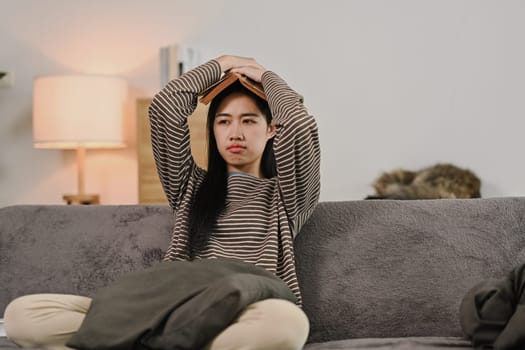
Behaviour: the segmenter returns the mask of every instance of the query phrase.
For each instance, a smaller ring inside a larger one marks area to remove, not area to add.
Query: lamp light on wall
[[[120,78],[104,76],[78,75],[37,76],[33,82],[33,139],[35,148],[60,149],[76,149],[77,155],[77,195],[64,195],[63,199],[69,204],[99,204],[99,195],[85,193],[84,184],[84,166],[86,149],[115,148],[125,148],[123,133],[123,114],[127,91],[127,84],[125,80]]]

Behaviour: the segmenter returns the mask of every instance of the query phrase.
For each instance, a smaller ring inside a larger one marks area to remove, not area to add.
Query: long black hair
[[[227,172],[227,164],[220,154],[218,150],[214,132],[214,120],[219,106],[226,97],[234,93],[241,93],[251,98],[265,117],[269,126],[272,118],[269,106],[267,101],[254,94],[250,91],[243,87],[241,83],[235,82],[220,93],[212,100],[208,111],[207,120],[208,155],[207,173],[193,200],[190,211],[189,224],[189,232],[190,234],[189,245],[190,256],[194,257],[205,245],[211,232],[215,226],[217,219],[222,212],[226,202],[228,173]],[[264,177],[269,178],[276,176],[276,164],[273,149],[273,137],[267,141],[261,160],[261,170]]]

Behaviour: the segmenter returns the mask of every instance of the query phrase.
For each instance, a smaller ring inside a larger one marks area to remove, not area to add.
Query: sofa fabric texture
[[[303,298],[303,307],[309,317],[311,326],[309,342],[304,349],[469,349],[472,343],[463,338],[458,315],[460,302],[470,288],[485,279],[502,277],[525,260],[525,197],[504,198],[419,200],[411,201],[386,200],[321,202],[295,240],[297,269]],[[32,293],[67,293],[93,296],[96,291],[128,272],[148,267],[159,261],[169,242],[173,217],[169,207],[136,205],[112,206],[56,206],[35,205],[0,208],[0,313],[14,297]],[[0,340],[0,349],[9,349],[12,344],[4,338]]]

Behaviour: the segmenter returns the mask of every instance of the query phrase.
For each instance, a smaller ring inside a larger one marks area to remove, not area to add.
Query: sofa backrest
[[[306,313],[310,316],[311,326],[310,341],[319,342],[327,340],[353,338],[421,336],[462,336],[458,316],[459,304],[467,291],[480,281],[492,277],[503,277],[515,266],[525,261],[525,198],[495,198],[490,199],[391,201],[380,200],[324,203],[319,206],[295,241],[297,266]]]
[[[66,293],[93,296],[97,289],[108,284],[125,273],[149,266],[161,260],[163,252],[169,241],[173,219],[169,206],[141,206],[137,205],[117,206],[72,206],[23,205],[0,208],[0,315],[10,300],[21,295],[36,293]]]
[[[457,315],[460,301],[468,289],[481,280],[490,277],[501,277],[525,259],[525,198],[500,198],[496,199],[397,201],[366,201],[324,202],[319,205],[296,239],[297,270],[303,295],[304,308],[311,321],[310,342],[352,338],[419,336],[461,336]],[[170,239],[173,217],[168,206],[129,206],[13,206],[0,209],[0,314],[12,298],[29,293],[68,293],[92,296],[98,288],[108,284],[126,272],[149,266],[160,260]]]

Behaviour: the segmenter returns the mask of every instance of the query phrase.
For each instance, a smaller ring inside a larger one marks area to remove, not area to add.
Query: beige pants
[[[23,347],[42,347],[48,349],[59,350],[70,349],[64,345],[79,328],[91,303],[91,299],[86,297],[72,295],[52,294],[36,294],[21,297],[14,300],[6,308],[4,317],[7,336],[15,343]],[[229,350],[270,349],[274,350],[301,349],[306,341],[309,330],[308,319],[302,310],[293,303],[278,299],[268,299],[250,305],[241,313],[237,320],[216,337],[205,349],[212,350]]]

